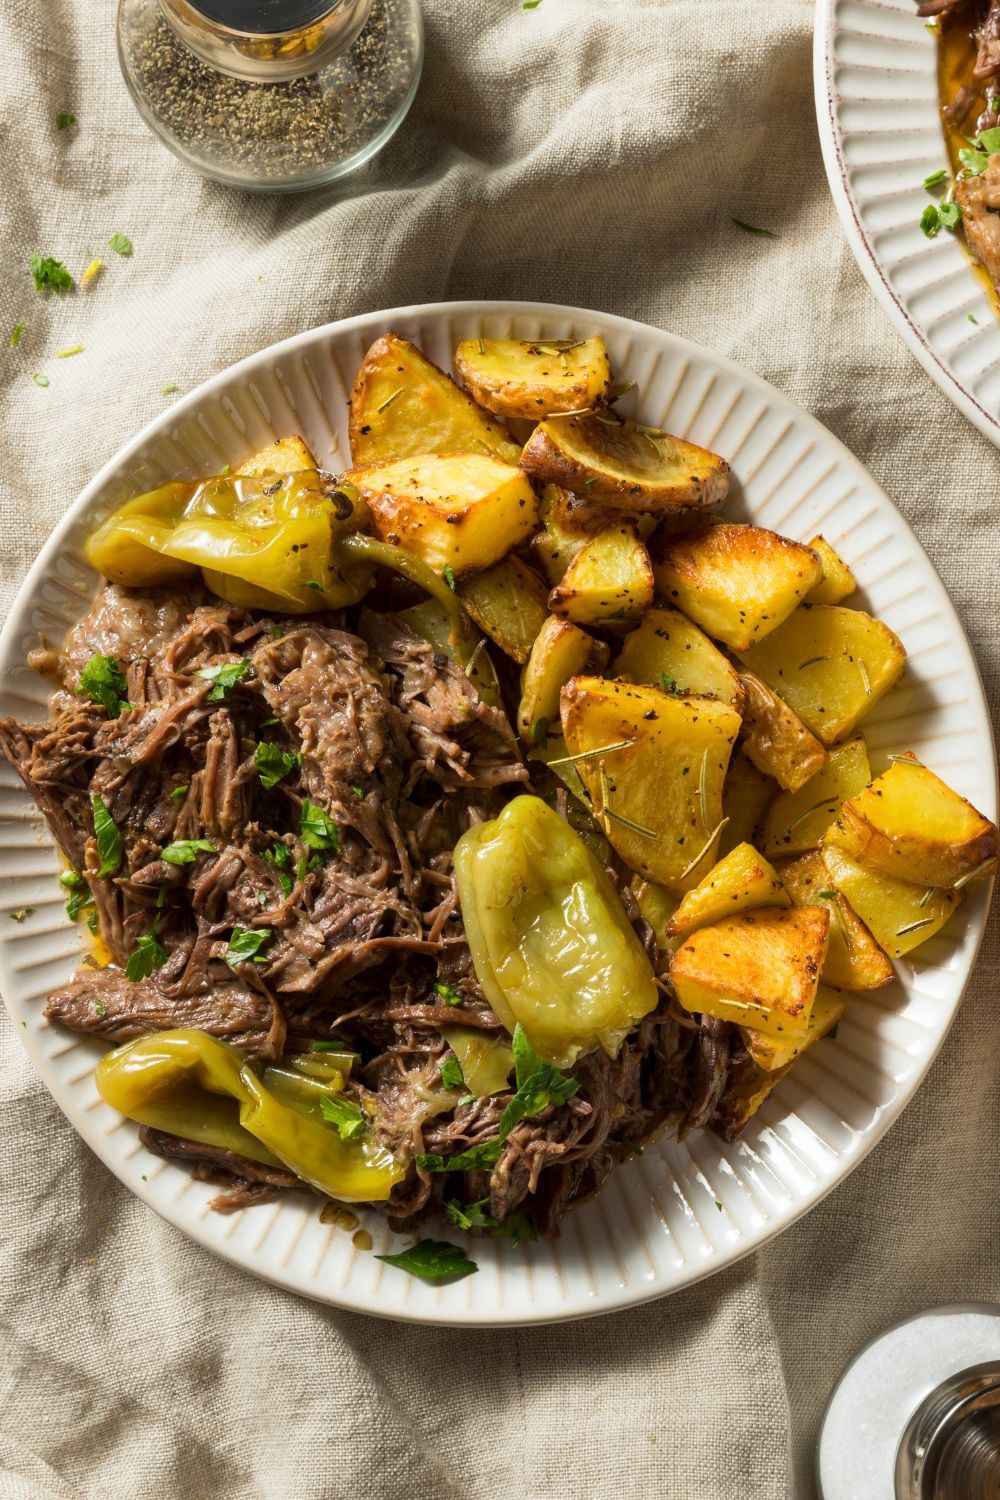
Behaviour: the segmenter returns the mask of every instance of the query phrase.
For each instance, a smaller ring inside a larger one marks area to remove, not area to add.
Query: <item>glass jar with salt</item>
[[[166,145],[187,163],[216,180],[260,191],[293,191],[327,184],[361,166],[388,141],[406,114],[418,86],[424,41],[419,0],[170,0],[118,0],[118,48],[123,75],[142,116]]]

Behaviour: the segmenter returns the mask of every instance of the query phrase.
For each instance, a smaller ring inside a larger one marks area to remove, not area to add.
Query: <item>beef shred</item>
[[[459,911],[451,852],[462,831],[497,812],[530,779],[505,712],[484,702],[466,673],[388,612],[282,618],[167,592],[106,586],[61,649],[35,652],[34,664],[57,680],[48,723],[0,722],[0,748],[22,778],[67,860],[86,877],[107,965],[87,964],[48,1000],[46,1014],[66,1027],[120,1042],[176,1026],[201,1028],[261,1064],[319,1040],[341,1042],[361,1055],[346,1088],[373,1120],[378,1140],[411,1165],[387,1202],[373,1205],[399,1227],[410,1227],[450,1198],[487,1203],[496,1220],[518,1211],[547,1235],[568,1207],[597,1190],[612,1165],[668,1120],[709,1120],[726,1083],[730,1029],[717,1023],[700,1032],[664,1004],[640,1023],[613,1060],[599,1051],[578,1060],[576,1096],[516,1125],[492,1170],[440,1175],[418,1171],[412,1158],[423,1151],[449,1155],[494,1139],[509,1094],[474,1100],[439,1113],[445,1026],[501,1029],[476,980]],[[292,1176],[198,1143],[144,1129],[146,1146],[229,1185],[216,1207],[241,1207],[294,1185]],[[128,703],[115,718],[80,692],[80,672],[94,653],[114,656],[127,673]],[[120,830],[124,855],[119,869],[103,876],[91,809],[99,796]],[[124,972],[139,939],[154,931],[166,960],[134,982]],[[320,850],[300,836],[305,802],[324,813],[336,832]],[[254,758],[262,742],[284,753],[290,769],[266,789]],[[257,958],[226,961],[236,929],[269,931]],[[163,848],[182,840],[210,841],[188,864],[165,862]],[[237,668],[228,687],[212,668]]]

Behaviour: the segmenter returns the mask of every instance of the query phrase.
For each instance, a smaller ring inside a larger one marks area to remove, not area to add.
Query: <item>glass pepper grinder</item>
[[[406,115],[418,85],[424,49],[419,0],[118,0],[118,52],[125,80],[144,120],[176,155],[204,174],[225,183],[260,191],[292,191],[328,184],[363,165],[388,141]]]

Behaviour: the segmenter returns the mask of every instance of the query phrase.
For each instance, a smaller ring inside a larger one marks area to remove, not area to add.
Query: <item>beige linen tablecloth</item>
[[[1,334],[24,318],[21,346],[0,351],[0,602],[7,606],[38,546],[87,478],[170,398],[244,355],[302,328],[382,306],[465,297],[544,299],[592,306],[646,320],[724,352],[808,407],[861,457],[917,529],[964,619],[993,701],[998,687],[996,556],[997,454],[928,382],[863,284],[837,223],[821,164],[812,105],[810,0],[541,0],[425,0],[429,55],[414,114],[369,176],[341,195],[256,199],[201,181],[163,150],[136,116],[117,73],[110,0],[5,0],[0,18],[3,190],[0,197]],[[564,1500],[809,1500],[816,1425],[834,1380],[861,1343],[890,1321],[932,1302],[997,1297],[998,1066],[994,923],[960,1016],[916,1102],[851,1179],[766,1250],[687,1292],[625,1314],[564,1327],[471,1333],[398,1326],[328,1310],[262,1284],[205,1253],[128,1195],[82,1145],[37,1080],[9,1021],[0,1021],[0,1489],[1,1500]],[[34,295],[26,265],[30,251],[59,256],[78,271],[116,229],[133,236],[135,256],[112,261],[94,288],[58,300]],[[733,216],[773,229],[776,240],[740,234]],[[58,110],[78,115],[78,131],[57,132]],[[80,341],[86,353],[62,362],[53,351]]]

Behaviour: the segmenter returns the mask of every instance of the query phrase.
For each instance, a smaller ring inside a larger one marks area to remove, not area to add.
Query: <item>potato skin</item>
[[[611,364],[602,338],[597,336],[583,341],[563,354],[543,341],[472,339],[459,343],[454,362],[466,388],[483,407],[503,418],[538,420],[550,414],[569,413],[594,406],[605,395],[611,376]]]
[[[740,675],[745,694],[743,750],[757,769],[774,778],[783,790],[796,792],[827,762],[827,751],[785,703],[752,673],[744,672]]]
[[[593,502],[637,512],[671,513],[681,509],[710,506],[722,500],[728,492],[730,467],[724,459],[682,439],[660,434],[662,458],[658,463],[655,458],[656,444],[632,423],[624,423],[599,413],[581,416],[554,418],[540,423],[523,450],[520,466],[537,480],[556,484]]]

